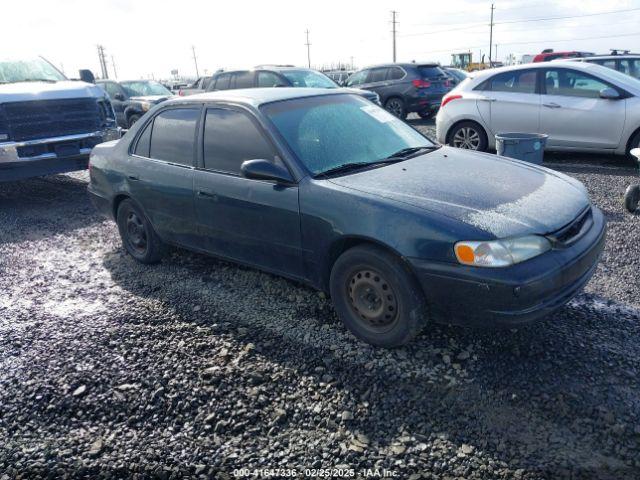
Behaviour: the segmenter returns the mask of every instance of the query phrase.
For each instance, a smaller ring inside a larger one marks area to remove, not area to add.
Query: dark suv
[[[95,83],[104,89],[109,96],[115,113],[118,125],[125,129],[129,128],[154,105],[162,102],[173,96],[173,93],[163,85],[158,82],[150,80],[142,80],[120,81],[106,79],[104,80],[99,80]]]
[[[214,75],[209,84],[208,91],[254,88],[286,87],[317,88],[341,88],[338,84],[324,74],[311,69],[287,66],[272,66],[268,67],[260,67],[250,70],[244,70],[221,72]],[[375,92],[358,89],[344,89],[351,93],[360,95],[375,103],[380,103],[378,96]]]
[[[453,86],[450,78],[438,64],[396,63],[369,67],[353,73],[346,82],[344,86],[364,89],[376,92],[379,96],[382,105],[393,114],[403,119],[411,112],[416,112],[423,118],[430,118],[436,113],[440,105],[442,98]]]

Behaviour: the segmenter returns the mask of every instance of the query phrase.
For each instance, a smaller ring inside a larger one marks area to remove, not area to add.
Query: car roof
[[[414,62],[399,63],[401,62],[395,63],[387,63],[371,65],[361,69],[367,69],[398,66],[399,67],[407,68],[426,66],[436,66],[440,67],[441,65],[437,62],[428,61],[426,62],[420,62],[412,63]]]
[[[350,93],[340,88],[331,89],[321,88],[306,88],[282,87],[280,88],[256,88],[244,89],[224,90],[205,93],[172,99],[163,103],[187,103],[193,101],[227,102],[244,104],[256,107],[268,103],[299,98]]]
[[[610,54],[604,55],[596,55],[585,57],[579,57],[567,59],[564,60],[583,61],[588,61],[594,59],[622,59],[629,58],[636,59],[640,58],[640,54],[628,53],[630,54],[618,54],[614,55]]]

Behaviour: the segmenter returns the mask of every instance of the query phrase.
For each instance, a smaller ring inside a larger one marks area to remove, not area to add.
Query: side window
[[[150,158],[157,159],[184,165],[192,166],[194,157],[196,125],[200,113],[199,109],[176,108],[164,111],[155,117],[153,125],[153,130],[150,145]]]
[[[404,77],[405,74],[403,70],[399,67],[393,67],[389,69],[389,72],[387,78],[389,80],[398,80]]]
[[[640,78],[640,58],[631,58],[627,59],[623,59],[619,60],[620,67],[620,71],[628,75],[630,75],[636,78]]]
[[[225,90],[229,88],[230,78],[231,78],[231,74],[220,74],[222,75],[218,76],[215,84],[215,89],[218,90]]]
[[[234,74],[235,80],[235,84],[234,88],[238,89],[247,88],[253,88],[254,86],[253,80],[254,76],[253,72],[239,72]]]
[[[137,143],[135,147],[134,154],[140,156],[149,158],[150,147],[151,133],[152,129],[153,121],[150,121],[145,127],[143,132],[138,138]]]
[[[506,72],[496,75],[490,79],[487,85],[487,89],[498,92],[527,93],[535,93],[536,89],[536,70],[518,70],[514,71]]]
[[[380,82],[385,80],[387,69],[385,68],[374,68],[369,71],[369,74],[366,81],[368,83]]]
[[[272,72],[264,71],[259,71],[258,74],[258,87],[271,87],[284,86],[285,84],[280,77],[276,74]]]
[[[201,88],[205,90],[208,90],[212,82],[212,77],[206,77],[202,79],[202,84]]]
[[[566,69],[550,69],[545,72],[545,80],[546,94],[553,95],[559,95],[575,97],[595,98],[599,98],[599,91],[610,86],[592,76],[577,71]]]
[[[361,70],[363,71],[356,72],[351,75],[348,79],[346,83],[346,86],[354,86],[363,84],[368,73],[368,70]]]
[[[112,82],[106,82],[101,84],[111,99],[113,99],[117,93],[122,93],[120,87],[119,89],[118,85]]]
[[[275,154],[272,148],[253,122],[246,113],[227,109],[207,109],[204,130],[204,165],[206,169],[236,174],[240,174],[240,166],[245,160],[259,159],[274,160]]]

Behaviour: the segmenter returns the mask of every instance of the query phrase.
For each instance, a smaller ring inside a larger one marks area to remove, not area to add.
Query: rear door
[[[301,237],[297,185],[285,186],[269,181],[250,179],[240,176],[240,166],[245,160],[262,159],[282,164],[273,145],[251,114],[243,110],[229,107],[207,108],[204,118],[202,159],[195,173],[195,207],[201,246],[214,254],[288,275],[302,277]]]
[[[624,99],[613,100],[599,98],[600,91],[605,88],[617,88],[607,82],[584,72],[567,68],[549,68],[544,70],[542,104],[540,119],[540,131],[549,135],[548,145],[559,147],[615,149],[620,143],[625,123],[626,108]]]
[[[486,112],[488,103],[489,124],[493,135],[506,132],[521,133],[537,133],[540,128],[540,97],[537,86],[537,69],[525,69],[502,72],[488,79],[480,88],[482,95],[477,101],[480,112]]]
[[[386,83],[386,77],[388,68],[384,67],[376,67],[368,70],[368,74],[361,87],[362,88],[368,90],[373,91],[379,94],[381,98],[384,101],[385,86],[389,86]]]
[[[142,205],[157,233],[165,240],[186,245],[194,245],[196,237],[196,227],[193,199],[193,190],[194,168],[196,156],[196,134],[201,112],[200,107],[182,107],[163,110],[147,123],[139,136],[133,149],[127,180],[133,198]]]

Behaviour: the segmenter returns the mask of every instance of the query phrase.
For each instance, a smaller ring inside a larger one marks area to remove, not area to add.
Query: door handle
[[[134,175],[128,175],[128,179],[131,180],[135,181],[139,181],[139,177]]]
[[[477,99],[484,101],[490,102],[494,102],[497,100],[494,98],[484,97],[480,97]]]
[[[546,103],[542,105],[548,108],[561,108],[561,105],[551,102],[553,103]]]
[[[201,190],[198,190],[197,193],[198,196],[217,201],[218,196],[214,193]]]

